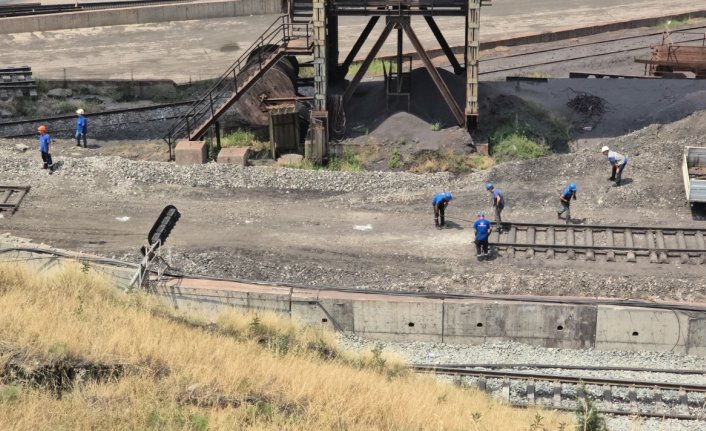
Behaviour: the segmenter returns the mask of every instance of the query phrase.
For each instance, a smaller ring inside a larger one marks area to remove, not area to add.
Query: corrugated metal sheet
[[[706,167],[706,148],[694,147],[686,147],[685,149],[683,167],[683,173],[687,199],[690,202],[702,202],[706,203],[706,179],[700,179],[690,178],[689,170],[696,167]]]

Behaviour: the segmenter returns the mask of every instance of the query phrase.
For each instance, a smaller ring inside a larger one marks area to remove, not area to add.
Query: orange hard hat
[[[47,126],[41,125],[36,129],[40,132],[46,132],[47,128],[45,127]]]

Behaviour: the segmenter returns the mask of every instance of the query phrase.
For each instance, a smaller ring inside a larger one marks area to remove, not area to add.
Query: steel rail
[[[604,56],[624,53],[649,49],[649,47],[640,47],[638,48],[628,48],[619,50],[587,55],[544,62],[498,69],[487,71],[483,71],[479,72],[479,75],[484,75],[534,67],[568,62]],[[703,38],[693,39],[681,41],[679,43],[697,42],[701,42]],[[564,49],[569,49],[572,47],[567,47]],[[534,53],[528,53],[529,56]]]
[[[481,62],[486,61],[500,60],[509,58],[513,58],[536,54],[539,54],[581,47],[598,45],[626,40],[637,39],[654,36],[659,36],[664,34],[664,30],[659,32],[654,32],[638,35],[621,37],[599,41],[587,42],[566,46],[548,48],[522,53],[511,54],[504,56],[500,56],[484,58],[480,60]],[[698,26],[674,30],[670,34],[679,33],[692,34],[688,31],[699,29],[706,29],[706,26]],[[679,41],[676,43],[686,42],[688,41]],[[643,47],[640,49],[646,49],[650,47]]]
[[[561,385],[568,384],[579,386],[590,385],[603,387],[603,396],[605,402],[613,403],[613,388],[629,388],[628,401],[617,401],[624,404],[630,402],[631,410],[621,410],[597,406],[600,412],[606,414],[677,419],[682,420],[706,420],[706,414],[702,413],[696,415],[665,411],[661,391],[678,391],[678,402],[680,407],[689,408],[688,393],[706,394],[706,385],[678,384],[660,382],[608,379],[586,378],[545,374],[496,371],[485,371],[464,369],[456,367],[414,365],[409,368],[418,373],[431,373],[435,375],[469,376],[480,378],[478,388],[483,391],[487,391],[485,379],[503,379],[502,395],[512,406],[524,408],[545,406],[549,408],[570,411],[575,408],[562,405],[560,400],[562,396]],[[554,384],[554,399],[552,404],[536,402],[536,382],[548,382]],[[526,402],[510,401],[510,380],[527,382],[525,398]],[[656,409],[649,411],[637,407],[637,398],[636,389],[652,390],[655,395],[647,402],[640,402],[644,405],[656,405]]]
[[[687,384],[630,380],[597,378],[591,377],[579,377],[549,374],[509,371],[466,369],[454,367],[443,367],[431,365],[415,365],[410,368],[417,372],[430,372],[436,374],[442,374],[481,377],[500,378],[511,378],[525,380],[553,381],[563,383],[601,385],[639,388],[648,389],[657,389],[674,391],[685,390],[692,392],[706,393],[706,385]]]
[[[706,375],[706,369],[673,369],[651,368],[628,367],[614,366],[592,366],[570,365],[548,364],[542,364],[520,363],[516,364],[502,363],[491,363],[489,364],[436,364],[433,366],[444,368],[456,368],[465,369],[463,368],[510,369],[528,368],[533,369],[554,369],[571,370],[594,371],[616,371],[669,374],[686,375]],[[426,364],[413,364],[423,366]]]
[[[631,230],[635,233],[649,231],[676,232],[680,231],[687,232],[702,232],[706,233],[706,228],[674,227],[644,226],[614,225],[605,225],[579,224],[575,225],[542,223],[529,223],[501,222],[502,228],[515,227],[524,228],[528,227],[541,228],[553,228],[556,230],[565,230],[572,229],[576,230],[591,229],[595,231],[620,230]],[[491,225],[497,226],[497,222],[491,222]]]
[[[145,111],[175,107],[192,104],[193,100],[188,100],[190,101],[166,103],[168,104],[153,105],[133,108],[124,108],[83,114],[87,117],[95,117],[125,113]],[[43,122],[56,121],[73,119],[77,118],[75,114],[63,115],[51,117],[46,117],[12,121],[0,122],[0,127],[27,124],[31,124]]]

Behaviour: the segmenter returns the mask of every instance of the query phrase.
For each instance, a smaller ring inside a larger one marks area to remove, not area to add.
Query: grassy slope
[[[225,315],[218,321],[218,331],[209,331],[187,324],[143,294],[121,295],[105,280],[84,271],[77,265],[41,276],[19,266],[0,266],[0,367],[0,374],[10,358],[24,357],[27,364],[67,362],[76,357],[89,362],[129,364],[131,370],[124,376],[104,382],[83,383],[58,398],[42,387],[0,382],[0,429],[65,430],[117,430],[152,429],[167,430],[244,429],[273,430],[422,430],[527,430],[534,421],[537,410],[513,410],[487,398],[475,390],[440,384],[428,377],[416,377],[382,364],[382,359],[323,359],[306,346],[329,344],[330,335],[314,330],[303,330],[287,320],[276,321],[270,317]],[[204,407],[182,402],[185,393],[204,401],[220,395],[231,399],[250,400],[237,407]],[[558,429],[560,421],[570,422],[570,417],[541,411],[546,429]],[[260,346],[266,337],[274,348]],[[158,371],[165,368],[170,372],[164,376]]]

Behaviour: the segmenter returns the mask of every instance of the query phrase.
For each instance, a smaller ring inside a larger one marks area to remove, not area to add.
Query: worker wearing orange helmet
[[[43,162],[43,169],[48,169],[53,170],[54,166],[51,156],[50,152],[51,138],[47,131],[46,126],[40,125],[37,130],[39,133],[39,147],[41,155]]]

